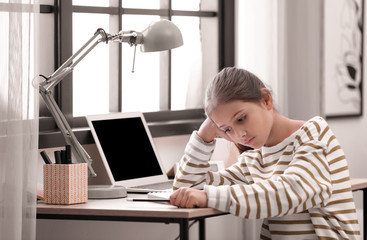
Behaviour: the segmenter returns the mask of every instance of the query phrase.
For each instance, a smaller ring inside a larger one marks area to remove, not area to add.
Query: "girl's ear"
[[[273,98],[271,93],[268,88],[263,88],[259,91],[261,91],[262,97],[262,101],[265,105],[267,109],[273,109]]]

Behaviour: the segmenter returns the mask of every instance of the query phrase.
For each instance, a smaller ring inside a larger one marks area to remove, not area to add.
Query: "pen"
[[[47,164],[52,164],[51,160],[50,159],[45,151],[41,151],[40,154],[46,165]]]
[[[66,145],[65,147],[66,155],[66,164],[72,164],[72,156],[71,147],[70,145]]]
[[[170,200],[168,199],[162,199],[146,198],[127,198],[127,201],[142,202],[170,202]]]
[[[57,164],[61,164],[62,163],[61,160],[61,151],[56,151],[54,152],[55,158],[55,163]]]
[[[66,160],[66,150],[62,150],[60,151],[61,153],[61,162],[62,164],[66,164],[67,163]]]

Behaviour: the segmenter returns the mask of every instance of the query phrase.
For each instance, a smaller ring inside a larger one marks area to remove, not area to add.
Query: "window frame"
[[[60,1],[55,1],[54,6],[46,5],[41,5],[41,13],[53,13],[55,21],[55,40],[54,47],[55,55],[54,60],[55,66],[55,70],[72,55],[72,16],[73,12],[103,13],[123,15],[121,14],[154,14],[164,16],[169,19],[173,16],[185,16],[218,17],[218,25],[219,29],[218,40],[219,45],[218,54],[219,69],[228,66],[234,66],[235,56],[234,9],[235,5],[234,0],[218,0],[218,12],[196,11],[187,11],[169,10],[171,7],[171,0],[169,0],[169,9],[127,9],[120,6],[112,7],[72,6],[72,1]],[[205,114],[203,109],[188,109],[186,110],[168,110],[153,112],[145,112],[144,115],[153,137],[158,137],[189,134],[194,130],[197,129],[205,118]],[[72,74],[70,74],[55,87],[54,96],[78,140],[82,144],[88,144],[95,143],[86,121],[85,117],[73,117],[72,110]],[[53,118],[51,117],[40,117],[39,122],[39,148],[45,148],[56,147],[65,145],[65,141]],[[169,79],[168,93],[168,108],[170,108],[170,84],[171,80]],[[121,99],[119,99],[118,111],[121,111]],[[121,16],[119,19],[119,29],[122,29]],[[118,71],[121,79],[121,66]],[[122,60],[120,54],[119,61],[119,66]],[[169,66],[169,78],[171,70]],[[49,111],[41,109],[40,111]],[[119,95],[121,98],[121,91]],[[119,47],[121,51],[121,45]]]

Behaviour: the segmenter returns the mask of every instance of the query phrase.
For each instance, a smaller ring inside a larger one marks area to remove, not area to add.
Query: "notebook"
[[[125,186],[128,192],[146,192],[165,191],[172,188],[173,181],[168,178],[159,157],[145,119],[141,112],[132,112],[128,113],[117,113],[94,115],[90,115],[86,117],[89,126],[102,160],[111,184]]]
[[[149,197],[147,198],[154,199],[160,199],[169,200],[170,198],[170,196],[173,192],[172,188],[171,190],[163,191],[153,192],[149,192],[147,196]]]

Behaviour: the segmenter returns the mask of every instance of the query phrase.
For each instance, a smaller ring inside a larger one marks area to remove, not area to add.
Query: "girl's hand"
[[[182,187],[175,191],[170,197],[170,204],[173,205],[184,208],[192,208],[196,207],[203,208],[207,207],[207,204],[208,200],[206,192],[203,190],[199,190],[191,188],[186,187]]]
[[[210,118],[207,118],[201,125],[197,133],[199,137],[203,139],[204,141],[208,143],[213,141],[215,137],[219,136],[228,140],[229,141],[234,142],[231,138],[220,129],[217,126]]]

